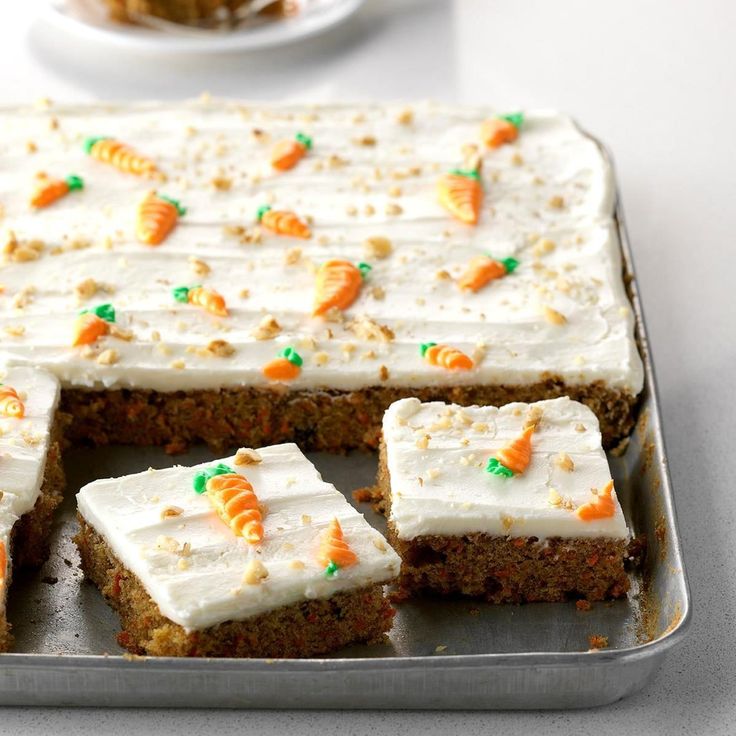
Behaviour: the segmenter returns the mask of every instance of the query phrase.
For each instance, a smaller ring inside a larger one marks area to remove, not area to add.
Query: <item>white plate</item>
[[[324,31],[345,20],[360,8],[365,0],[301,0],[299,12],[293,17],[226,32],[208,32],[185,29],[180,33],[167,33],[137,26],[114,23],[108,20],[103,0],[46,0],[42,5],[44,17],[61,31],[72,33],[79,37],[122,49],[139,52],[187,54],[213,54],[252,50],[281,45],[309,37]]]

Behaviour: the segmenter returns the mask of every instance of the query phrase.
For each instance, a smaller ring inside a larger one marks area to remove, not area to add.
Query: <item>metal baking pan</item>
[[[9,609],[16,639],[14,653],[0,655],[0,705],[159,706],[190,707],[444,709],[573,708],[607,704],[637,691],[655,674],[671,648],[684,638],[690,619],[690,598],[678,535],[653,369],[621,208],[617,204],[617,218],[645,370],[645,386],[637,425],[624,454],[610,456],[613,475],[633,533],[646,536],[649,548],[641,571],[633,573],[632,590],[627,600],[594,604],[590,611],[578,611],[574,603],[497,606],[466,600],[426,600],[401,604],[389,644],[353,647],[325,659],[299,660],[135,658],[124,654],[115,639],[120,622],[93,586],[83,581],[71,535],[76,531],[74,491],[90,480],[158,467],[202,462],[213,457],[205,448],[196,448],[186,455],[170,458],[157,448],[109,448],[70,451],[65,457],[70,489],[53,539],[51,559],[40,572],[16,577]],[[315,453],[310,456],[326,478],[346,493],[375,481],[376,457],[354,453],[344,458]],[[590,635],[607,636],[608,648],[588,652]],[[370,522],[383,529],[383,519],[362,507]]]

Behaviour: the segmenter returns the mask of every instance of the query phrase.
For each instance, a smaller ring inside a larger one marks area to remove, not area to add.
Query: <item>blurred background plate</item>
[[[344,21],[359,9],[366,0],[299,0],[299,11],[291,17],[271,20],[227,31],[210,31],[191,29],[184,26],[176,32],[165,32],[140,26],[117,23],[109,20],[103,0],[46,0],[43,4],[43,17],[62,32],[72,34],[81,39],[94,41],[120,49],[138,52],[188,54],[214,54],[254,50],[286,44],[318,34]]]

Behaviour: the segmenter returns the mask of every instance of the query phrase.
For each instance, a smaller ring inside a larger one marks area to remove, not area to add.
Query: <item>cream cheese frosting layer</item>
[[[338,592],[389,581],[398,575],[401,560],[382,538],[331,484],[324,482],[318,472],[293,443],[258,449],[261,463],[242,466],[235,465],[235,457],[191,467],[153,470],[121,478],[96,481],[82,488],[77,497],[80,515],[106,540],[116,557],[139,579],[164,616],[189,630],[199,630],[230,620],[241,620],[306,599],[327,598]],[[206,496],[193,491],[193,479],[198,471],[223,462],[248,479],[263,509],[264,540],[256,546],[235,535],[214,511]],[[340,569],[332,578],[316,560],[323,535],[333,518],[338,518],[346,541],[359,558],[357,564]],[[262,564],[269,576],[258,583],[245,582],[245,573],[254,560]]]
[[[417,399],[403,399],[391,405],[384,416],[383,433],[391,485],[391,520],[400,538],[409,539],[424,535],[460,535],[475,532],[512,537],[625,538],[629,536],[624,516],[614,492],[615,510],[613,517],[586,521],[577,516],[576,509],[595,498],[591,489],[602,490],[612,477],[602,446],[598,422],[589,407],[564,397],[530,404],[513,403],[500,407],[466,407],[438,402],[422,403]],[[527,419],[542,414],[532,438],[531,463],[523,473],[510,478],[493,475],[485,470],[488,460],[520,434]]]
[[[8,509],[18,517],[32,510],[38,498],[43,481],[47,455],[50,443],[50,434],[59,397],[59,382],[53,375],[45,371],[26,367],[12,367],[0,371],[0,383],[15,390],[24,404],[24,416],[20,418],[5,416],[0,410],[0,492],[8,503]]]
[[[620,246],[613,217],[615,191],[611,171],[598,146],[563,115],[544,111],[528,113],[516,143],[494,150],[482,150],[485,199],[479,224],[473,228],[455,221],[437,202],[436,183],[440,174],[462,164],[465,145],[480,145],[479,126],[493,110],[417,103],[408,118],[404,106],[254,106],[234,102],[204,101],[181,105],[96,106],[4,111],[0,147],[0,190],[7,244],[0,272],[0,359],[44,365],[69,386],[150,388],[165,391],[268,384],[260,369],[284,347],[294,347],[305,361],[293,388],[358,389],[373,385],[414,386],[524,384],[555,375],[572,385],[597,381],[636,395],[641,389],[644,372],[633,338],[634,321],[621,278]],[[356,301],[335,322],[311,317],[316,267],[334,257],[372,266]],[[152,249],[135,238],[136,205],[153,185],[188,207],[166,242]],[[84,154],[85,137],[111,135],[153,159],[168,179],[160,184],[127,175]],[[112,302],[121,331],[86,348],[71,348],[71,329],[78,310]],[[462,292],[455,282],[473,257],[485,252],[520,261],[517,270],[476,293]],[[47,208],[31,212],[27,195],[39,170],[53,176],[80,175],[86,185]],[[256,210],[263,204],[290,210],[309,221],[314,237],[304,241],[275,235],[256,225]],[[172,287],[199,283],[224,295],[230,316],[219,318],[172,298]],[[270,165],[271,147],[300,130],[312,137],[313,147],[293,170],[277,173]],[[448,343],[474,357],[474,370],[451,372],[426,364],[419,351],[421,343]],[[365,241],[386,237],[392,248],[377,254]]]

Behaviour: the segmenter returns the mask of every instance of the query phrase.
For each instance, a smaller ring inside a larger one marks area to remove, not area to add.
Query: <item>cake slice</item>
[[[378,640],[391,626],[393,611],[383,594],[383,585],[396,579],[401,563],[396,553],[332,485],[325,482],[295,444],[286,444],[255,450],[240,449],[235,456],[197,466],[149,471],[116,479],[98,480],[84,487],[77,496],[81,529],[76,538],[85,572],[120,614],[123,627],[119,643],[134,653],[168,656],[270,657],[307,657],[332,651],[351,643]]]
[[[378,485],[388,513],[389,539],[402,558],[400,586],[405,595],[426,592],[475,596],[494,602],[561,601],[571,597],[594,600],[624,596],[630,585],[623,565],[630,534],[615,492],[595,415],[587,406],[564,397],[530,404],[514,403],[500,407],[460,406],[438,402],[422,403],[417,399],[404,399],[391,405],[384,417]]]
[[[23,367],[13,367],[0,372],[0,651],[8,650],[11,641],[6,614],[6,604],[13,567],[41,565],[48,555],[48,543],[54,511],[62,499],[64,480],[59,441],[64,422],[55,418],[59,396],[59,383],[55,377],[44,371]]]

